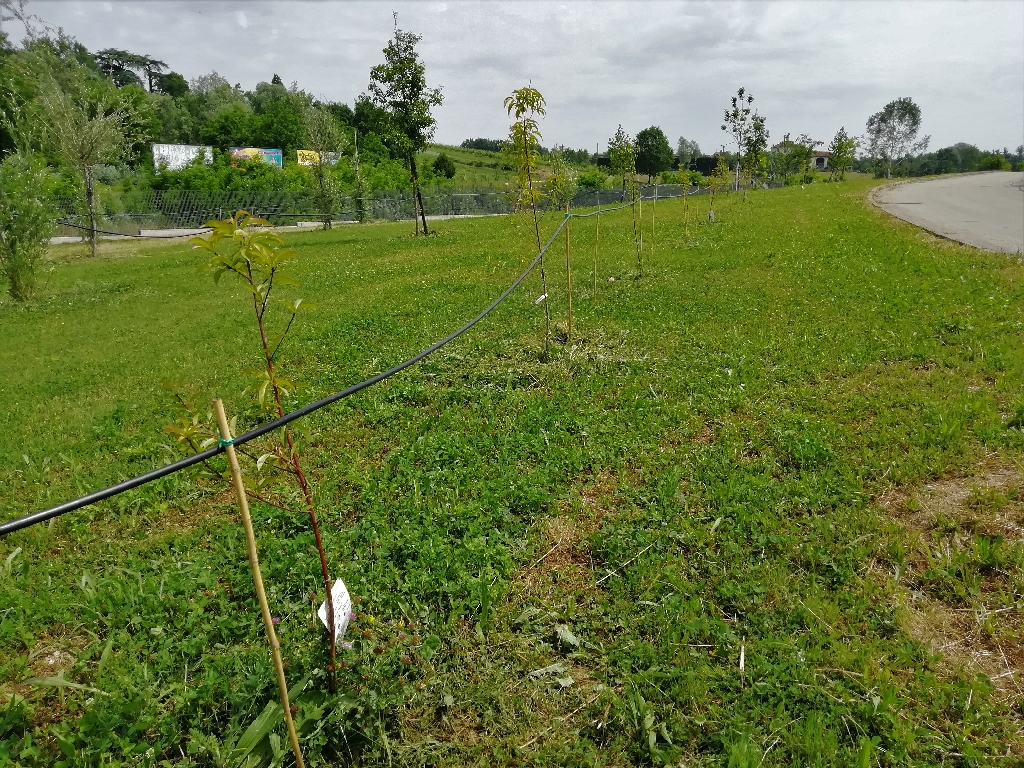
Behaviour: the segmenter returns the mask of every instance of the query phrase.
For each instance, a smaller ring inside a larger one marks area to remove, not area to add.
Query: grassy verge
[[[304,522],[269,506],[254,506],[267,580],[293,682],[303,682],[298,718],[313,764],[408,765],[1007,765],[1023,759],[1021,693],[999,663],[976,669],[931,640],[938,636],[1019,669],[1022,594],[1021,493],[1024,268],[1005,258],[935,240],[864,205],[870,181],[754,193],[718,202],[715,225],[696,224],[705,203],[659,202],[653,239],[646,205],[645,278],[636,281],[629,211],[602,216],[596,293],[592,274],[596,219],[573,223],[575,337],[542,365],[537,279],[466,337],[415,369],[309,420],[306,437],[330,556],[360,601],[337,697],[326,694],[322,633],[312,616],[318,569]],[[0,542],[0,756],[21,765],[230,764],[239,738],[275,694],[238,528],[225,486],[179,476]],[[0,514],[8,518],[138,472],[170,458],[160,427],[173,416],[159,382],[174,379],[200,402],[219,394],[244,425],[257,413],[241,393],[256,350],[243,301],[194,273],[197,258],[181,245],[117,251],[98,261],[58,258],[42,297],[28,307],[1,306]],[[529,229],[505,218],[438,223],[438,235],[418,241],[399,223],[291,235],[306,298],[317,303],[288,350],[303,402],[384,369],[452,329],[485,305],[529,260]],[[553,317],[565,319],[558,254],[551,259]],[[955,504],[937,504],[929,495],[937,477],[956,485]],[[256,749],[269,761],[283,749],[279,731]],[[970,480],[982,463],[1000,483]]]

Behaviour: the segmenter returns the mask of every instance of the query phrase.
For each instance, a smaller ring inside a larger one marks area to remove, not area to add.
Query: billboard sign
[[[312,150],[300,150],[297,150],[297,160],[299,165],[308,166],[320,165],[320,153]],[[333,165],[337,163],[341,153],[333,152],[325,152],[323,155],[325,164]]]
[[[283,153],[281,149],[256,148],[248,147],[230,147],[230,154],[233,159],[261,159],[266,162],[279,168],[283,168]]]
[[[213,157],[213,149],[209,146],[181,145],[169,144],[153,144],[152,149],[154,168],[159,171],[162,165],[169,170],[181,170],[190,164],[198,157],[202,156],[206,164],[212,163]]]

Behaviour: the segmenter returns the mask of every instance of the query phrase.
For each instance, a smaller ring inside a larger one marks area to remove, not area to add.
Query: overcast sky
[[[381,51],[392,31],[392,8],[398,12],[399,27],[419,33],[429,84],[444,86],[444,104],[437,112],[437,141],[456,144],[469,137],[504,137],[508,123],[501,101],[512,89],[531,81],[547,98],[548,115],[542,124],[544,143],[603,149],[619,123],[630,133],[659,124],[673,143],[681,135],[697,140],[706,152],[727,142],[719,126],[730,95],[743,85],[751,92],[775,143],[786,133],[807,133],[827,143],[841,125],[860,135],[868,116],[896,97],[910,96],[923,108],[923,132],[932,135],[932,149],[966,140],[987,149],[1024,144],[1024,3],[1020,2],[721,2],[374,2],[74,2],[31,2],[29,10],[72,35],[93,51],[112,46],[155,56],[189,79],[215,70],[247,90],[276,73],[322,99],[351,102],[366,88],[369,68],[383,60]]]

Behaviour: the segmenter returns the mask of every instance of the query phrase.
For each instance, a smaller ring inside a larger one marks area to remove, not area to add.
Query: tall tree
[[[756,173],[763,163],[768,142],[768,133],[765,119],[750,107],[755,98],[741,86],[731,100],[731,108],[724,112],[724,122],[720,129],[731,134],[734,143],[736,147],[737,158],[735,171],[738,179],[740,159],[750,173]]]
[[[179,99],[189,93],[189,84],[181,74],[172,71],[167,73],[159,74],[155,80],[155,91],[169,95],[175,99]]]
[[[627,184],[635,184],[636,162],[636,147],[631,137],[625,132],[620,123],[615,134],[608,142],[608,152],[609,162],[613,175],[620,177],[624,197],[627,190]]]
[[[762,175],[766,169],[766,159],[769,137],[769,133],[766,126],[765,118],[754,112],[751,117],[749,129],[745,134],[742,156],[742,163],[747,172],[753,177]]]
[[[148,91],[152,93],[157,86],[158,88],[164,71],[168,66],[165,62],[155,59],[147,54],[142,57],[141,68],[147,79]]]
[[[430,110],[441,105],[443,101],[441,87],[429,88],[426,83],[425,68],[416,50],[417,43],[422,39],[420,35],[398,29],[396,16],[394,36],[384,50],[385,63],[372,68],[370,74],[369,93],[372,103],[386,113],[386,141],[397,156],[405,159],[409,167],[417,206],[425,235],[428,231],[417,169],[416,156],[433,137],[436,122]]]
[[[136,137],[131,135],[133,124],[133,115],[123,102],[112,100],[107,93],[95,98],[88,95],[75,97],[65,92],[53,79],[42,90],[40,99],[49,146],[69,166],[79,171],[83,176],[87,206],[89,211],[92,256],[97,254],[96,209],[94,178],[94,167],[100,163],[113,163],[121,160],[130,148]]]
[[[684,137],[680,136],[677,143],[676,153],[679,163],[680,169],[686,170],[694,159],[702,154],[700,148],[696,141],[688,140]]]
[[[671,168],[673,157],[673,152],[667,138],[661,128],[656,126],[652,126],[637,133],[636,140],[636,170],[640,173],[647,174],[649,184],[653,176]]]
[[[637,150],[635,141],[625,132],[620,123],[615,134],[608,142],[608,152],[609,160],[613,173],[621,178],[623,198],[628,191],[632,205],[631,207],[633,218],[634,238],[638,265],[638,274],[642,277],[642,234],[638,228],[636,206],[639,195],[639,189],[636,179],[636,164]]]
[[[853,162],[858,144],[858,140],[854,137],[849,136],[845,130],[845,127],[841,127],[830,144],[828,149],[831,154],[829,159],[830,175],[831,179],[842,181],[846,171],[852,167]]]
[[[95,59],[101,71],[113,80],[118,88],[130,85],[137,85],[142,88],[143,83],[136,71],[143,70],[146,64],[146,57],[131,53],[124,50],[108,48],[94,54]]]
[[[890,102],[879,112],[869,117],[866,127],[867,151],[876,162],[879,173],[891,178],[894,166],[902,162],[909,156],[926,150],[931,136],[925,136],[918,140],[921,123],[921,110],[910,97],[903,97]]]
[[[324,229],[330,229],[333,216],[339,201],[337,184],[331,167],[347,144],[345,138],[337,121],[332,113],[321,107],[311,106],[306,109],[303,115],[306,141],[307,146],[316,154],[316,159],[310,169],[314,190],[314,197],[321,213]]]

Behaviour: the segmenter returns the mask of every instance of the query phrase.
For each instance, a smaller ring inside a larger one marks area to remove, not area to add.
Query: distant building
[[[828,168],[828,162],[832,155],[832,153],[825,151],[813,151],[808,162],[809,167],[819,170],[823,170]],[[785,140],[771,147],[772,153],[789,153],[798,144],[789,140]]]
[[[832,155],[832,153],[825,151],[817,151],[812,154],[810,165],[819,170],[828,169],[828,162]]]
[[[699,156],[691,160],[690,169],[695,170],[706,176],[710,176],[714,171],[718,163],[718,156]]]

